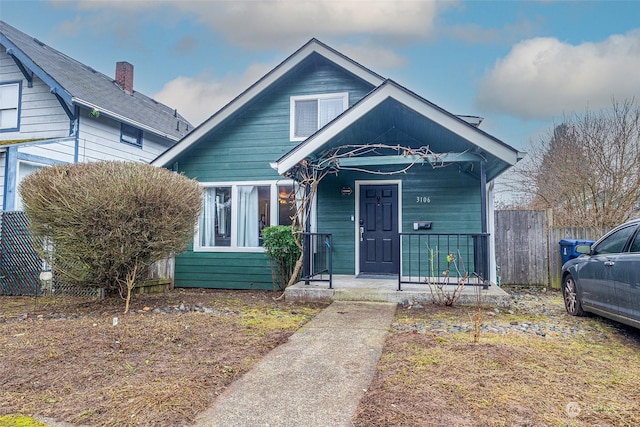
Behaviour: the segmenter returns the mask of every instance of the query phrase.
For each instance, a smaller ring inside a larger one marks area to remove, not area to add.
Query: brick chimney
[[[116,78],[115,76],[116,84],[119,86],[129,95],[133,94],[133,65],[127,62],[123,61],[116,63]]]

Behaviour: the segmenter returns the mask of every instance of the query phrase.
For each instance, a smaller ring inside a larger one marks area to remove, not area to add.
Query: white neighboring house
[[[52,48],[0,20],[0,207],[5,211],[21,210],[21,202],[18,192],[18,185],[25,176],[47,165],[104,160],[117,160],[149,162],[176,143],[192,129],[190,123],[175,110],[133,90],[133,65],[126,62],[117,62],[115,79],[106,76]]]

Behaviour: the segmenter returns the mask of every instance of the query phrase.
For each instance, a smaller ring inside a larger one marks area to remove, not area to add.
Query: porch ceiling
[[[387,98],[357,120],[342,130],[315,152],[314,156],[328,149],[348,144],[380,144],[416,148],[427,146],[444,161],[460,163],[462,169],[478,177],[480,168],[475,166],[483,157],[486,161],[487,180],[491,180],[511,166],[511,165],[495,156],[482,151],[477,145],[392,98]],[[414,158],[400,156],[395,151],[371,153],[365,157],[346,159],[347,163],[356,164],[363,166],[389,164],[410,163]]]

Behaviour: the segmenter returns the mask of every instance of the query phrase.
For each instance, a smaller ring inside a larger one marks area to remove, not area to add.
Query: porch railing
[[[400,233],[399,256],[401,266],[398,278],[398,290],[402,290],[401,285],[431,282],[435,284],[449,283],[456,284],[466,276],[467,284],[476,285],[485,285],[489,270],[488,263],[488,242],[489,234],[485,233],[471,234],[415,233]]]
[[[332,234],[326,233],[312,233],[306,232],[302,233],[304,254],[303,263],[303,273],[301,278],[307,286],[311,281],[329,282],[329,289],[332,289]]]

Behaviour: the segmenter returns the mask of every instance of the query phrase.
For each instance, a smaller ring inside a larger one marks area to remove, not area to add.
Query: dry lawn
[[[508,334],[482,333],[478,344],[474,344],[471,332],[436,331],[428,328],[434,318],[472,326],[473,309],[427,306],[425,310],[397,309],[395,330],[406,324],[427,326],[424,332],[393,332],[386,342],[376,376],[360,405],[355,421],[357,426],[640,426],[640,331],[598,318],[574,318],[565,314],[559,293],[544,294],[535,310],[513,308],[514,313],[503,312],[491,317],[485,313],[484,322],[493,326],[542,322],[570,328],[574,325],[583,336],[567,337],[549,330],[545,336],[520,332],[515,328],[507,328]],[[547,313],[540,315],[540,304],[544,305]]]
[[[0,420],[7,414],[36,415],[81,426],[188,426],[195,416],[212,404],[218,394],[323,307],[316,305],[294,305],[272,299],[272,292],[179,290],[167,294],[136,297],[131,315],[122,316],[122,300],[116,299],[96,303],[79,300],[39,299],[37,309],[32,298],[0,297]],[[432,326],[435,318],[447,323],[472,325],[474,309],[462,307],[446,308],[428,305],[422,310],[399,308],[375,377],[359,407],[353,424],[362,426],[640,426],[640,332],[599,318],[574,318],[564,314],[560,295],[547,292],[528,306],[512,308],[513,313],[483,311],[485,324],[509,332],[505,334],[482,332],[478,345],[473,343],[471,332],[454,332]],[[549,330],[546,336],[522,333],[510,323],[552,324],[565,328],[575,327],[581,333],[568,336]],[[182,302],[188,307],[197,303],[215,310],[211,313],[157,314],[152,308],[178,305]],[[421,326],[415,331],[406,332],[408,326]]]
[[[273,300],[274,292],[176,290],[169,294],[136,296],[133,302],[133,313],[122,315],[124,303],[118,298],[96,301],[52,298],[36,300],[24,297],[0,297],[0,416],[10,414],[37,415],[78,425],[101,426],[187,426],[198,413],[206,409],[231,382],[250,369],[263,355],[284,341],[323,307],[316,305],[295,305]],[[182,303],[187,307],[198,303],[215,311],[209,314],[192,312],[169,314],[152,313],[155,307],[178,306]]]

